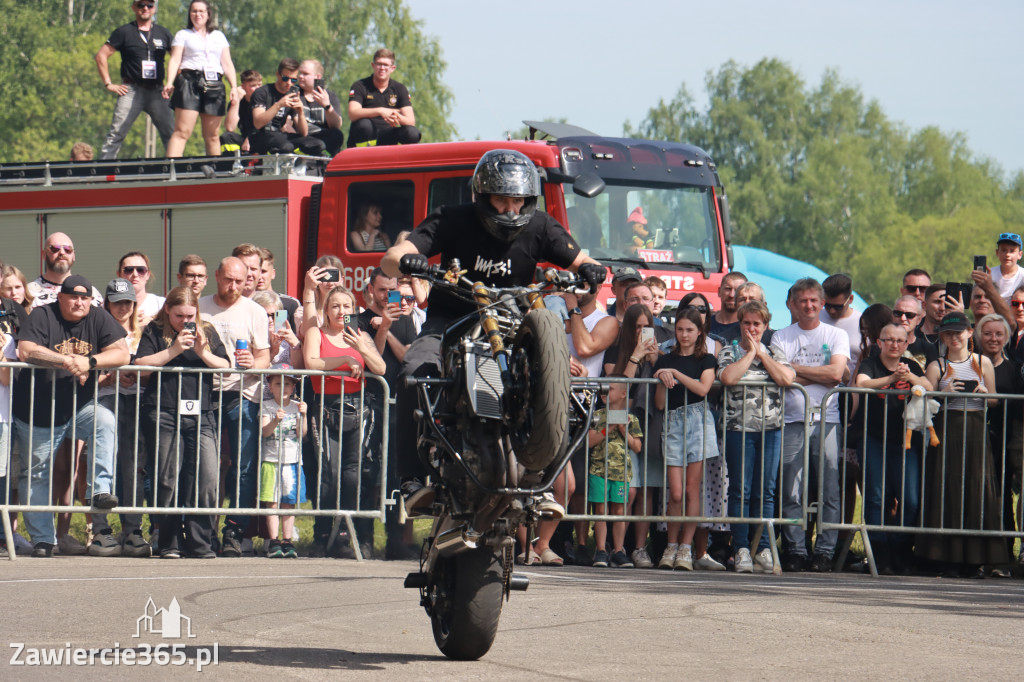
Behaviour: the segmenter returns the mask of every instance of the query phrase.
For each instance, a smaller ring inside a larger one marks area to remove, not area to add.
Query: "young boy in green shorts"
[[[274,400],[263,402],[262,427],[262,441],[259,500],[268,508],[292,509],[306,501],[304,477],[300,469],[302,435],[306,431],[307,407],[304,402],[292,400],[296,382],[295,378],[289,375],[270,375],[267,380]],[[268,558],[297,558],[297,553],[291,541],[293,535],[295,515],[280,517],[280,524],[277,516],[267,516],[267,527],[269,539]],[[279,539],[279,524],[283,533],[284,542]],[[291,369],[286,365],[279,365],[274,369]]]
[[[609,411],[623,415],[627,409],[627,383],[614,383],[609,386],[606,402],[607,407],[595,411],[588,437],[588,444],[590,448],[590,461],[588,473],[588,501],[592,503],[593,514],[603,515],[607,506],[609,515],[623,515],[625,502],[632,503],[632,489],[628,486],[632,476],[632,464],[629,452],[640,453],[642,446],[642,429],[636,416],[629,413],[626,417],[627,423],[608,424]],[[624,542],[627,522],[612,522],[612,536],[613,550],[610,562],[613,567],[632,568],[633,564],[624,550]],[[606,549],[607,523],[599,521],[594,523],[595,550],[593,567],[609,567],[609,557]]]

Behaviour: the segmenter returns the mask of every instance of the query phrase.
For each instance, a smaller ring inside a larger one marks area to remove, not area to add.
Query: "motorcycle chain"
[[[506,602],[509,601],[511,589],[510,587],[513,569],[514,551],[514,543],[510,537],[503,544],[502,569],[503,567],[503,589]]]

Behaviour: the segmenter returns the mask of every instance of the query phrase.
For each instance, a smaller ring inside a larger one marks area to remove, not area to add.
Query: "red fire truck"
[[[670,302],[692,291],[702,292],[717,305],[716,290],[732,262],[727,202],[713,160],[698,147],[676,143],[602,137],[565,124],[527,122],[533,139],[522,141],[471,141],[345,150],[330,161],[288,157],[194,159],[45,164],[6,164],[0,167],[0,231],[6,236],[0,260],[19,265],[30,279],[39,271],[41,246],[47,235],[59,231],[70,235],[78,249],[75,270],[100,287],[114,275],[119,256],[134,249],[148,254],[153,265],[152,291],[174,287],[177,263],[184,254],[198,253],[212,266],[238,243],[249,242],[270,248],[276,254],[277,290],[298,295],[305,269],[321,254],[334,253],[345,263],[344,284],[357,289],[380,260],[382,252],[359,252],[350,247],[360,211],[372,203],[382,210],[382,230],[394,241],[402,231],[413,229],[434,207],[470,201],[469,180],[479,156],[494,148],[519,149],[536,163],[544,184],[540,206],[568,228],[585,251],[612,269],[629,266],[660,277],[668,284]]]

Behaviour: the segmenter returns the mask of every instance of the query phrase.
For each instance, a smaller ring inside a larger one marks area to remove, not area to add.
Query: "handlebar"
[[[589,283],[575,273],[550,267],[542,268],[538,267],[535,276],[535,282],[525,286],[501,287],[482,285],[490,300],[497,301],[507,296],[518,297],[526,294],[559,291],[568,291],[574,293],[585,293],[589,291]],[[455,261],[447,267],[439,265],[430,265],[426,271],[419,273],[412,273],[411,276],[425,280],[445,291],[473,303],[477,284],[465,276],[465,271],[460,269],[458,262]]]

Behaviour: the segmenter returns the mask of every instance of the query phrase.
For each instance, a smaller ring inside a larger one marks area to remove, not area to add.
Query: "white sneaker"
[[[548,492],[542,494],[536,501],[536,511],[548,520],[559,520],[565,516],[565,508],[557,501],[552,493]]]
[[[674,569],[679,570],[685,570],[692,571],[694,567],[692,556],[692,548],[690,547],[680,546],[675,558]]]
[[[673,570],[678,549],[667,547],[660,559],[658,566],[659,569]]]
[[[741,548],[736,551],[734,558],[734,569],[736,573],[753,573],[753,564],[749,550],[745,548]]]
[[[641,547],[634,550],[631,557],[633,563],[636,568],[653,568],[653,563],[646,549]]]
[[[85,555],[87,551],[86,547],[75,538],[68,533],[58,538],[57,548],[60,554],[66,556]]]
[[[696,570],[717,571],[724,571],[727,569],[722,564],[718,562],[707,553],[706,553],[694,562],[693,566]]]
[[[773,573],[774,569],[774,564],[772,554],[770,548],[764,548],[756,554],[753,560],[755,572],[764,573]]]

